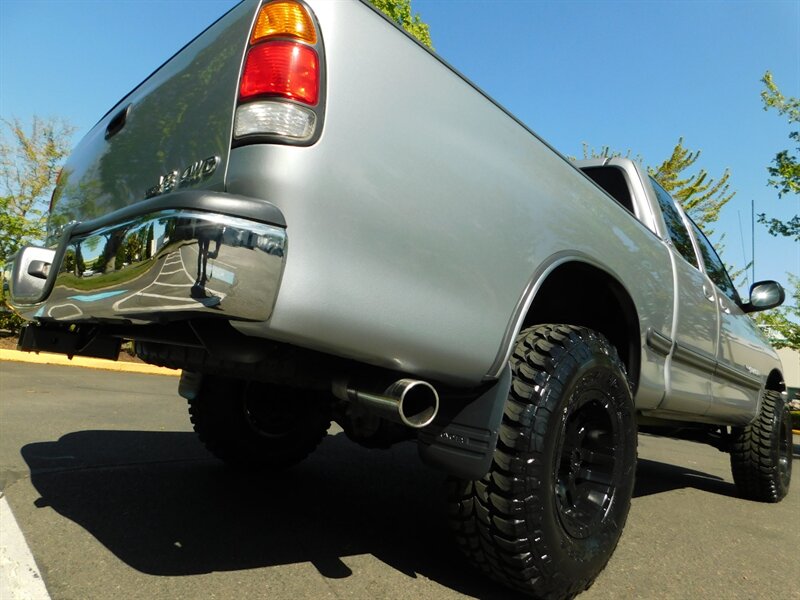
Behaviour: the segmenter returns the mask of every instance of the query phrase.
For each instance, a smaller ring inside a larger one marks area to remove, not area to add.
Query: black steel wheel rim
[[[256,390],[248,389],[243,400],[243,411],[246,422],[250,429],[260,436],[266,438],[280,438],[291,434],[294,430],[300,417],[300,407],[298,402],[287,402],[279,398],[263,398]]]
[[[560,442],[556,456],[554,487],[556,510],[561,526],[573,538],[586,539],[595,533],[610,509],[617,488],[622,457],[619,419],[609,397],[600,390],[588,390],[581,392],[572,402],[573,409],[562,417]]]

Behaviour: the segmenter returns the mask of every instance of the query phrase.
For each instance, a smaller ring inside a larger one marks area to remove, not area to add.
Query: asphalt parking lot
[[[52,599],[159,598],[325,598],[386,599],[517,598],[469,569],[447,535],[443,502],[443,477],[420,464],[413,443],[403,443],[386,452],[353,446],[336,427],[313,456],[287,473],[233,474],[206,453],[194,437],[174,377],[86,370],[80,368],[0,362],[0,486],[25,538]],[[736,498],[727,457],[709,446],[640,435],[640,460],[631,514],[617,552],[594,586],[580,597],[589,600],[617,598],[800,598],[796,573],[800,533],[800,439],[795,437],[795,482],[788,497],[778,505],[764,505]]]

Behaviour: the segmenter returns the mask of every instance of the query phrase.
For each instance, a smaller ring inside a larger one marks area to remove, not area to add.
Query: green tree
[[[23,245],[43,239],[49,197],[53,190],[60,167],[70,148],[70,141],[74,128],[62,120],[34,117],[29,132],[18,119],[3,120],[4,130],[0,135],[0,237],[0,263],[3,263]],[[10,133],[10,142],[7,137],[6,130]]]
[[[670,155],[657,167],[647,167],[648,173],[681,204],[694,221],[709,235],[713,233],[708,226],[719,219],[720,209],[736,195],[729,188],[730,171],[726,169],[718,181],[708,176],[708,172],[702,168],[691,174],[686,172],[696,165],[702,151],[693,151],[685,147],[681,136]],[[584,158],[605,158],[619,156],[631,157],[632,151],[628,150],[624,155],[604,145],[598,152],[583,143]],[[642,162],[641,156],[637,156],[633,159]]]
[[[717,181],[709,176],[708,172],[702,168],[691,175],[685,172],[696,164],[702,151],[692,151],[686,148],[681,137],[668,158],[655,168],[649,167],[648,171],[675,199],[679,201],[690,216],[708,235],[712,234],[709,225],[718,220],[720,211],[733,197],[736,193],[729,191],[730,172],[727,168]]]
[[[428,48],[433,50],[428,24],[422,21],[418,13],[412,13],[411,4],[411,0],[369,0],[372,5],[382,12],[391,20],[401,27],[408,33]]]
[[[704,168],[690,175],[683,172],[692,167],[700,156],[701,152],[688,150],[683,144],[683,138],[680,137],[670,156],[661,163],[657,168],[647,167],[648,173],[677,200],[707,235],[714,234],[709,225],[718,220],[721,209],[736,193],[729,191],[729,182],[730,172],[726,169],[718,181],[710,177]],[[602,146],[599,151],[592,148],[584,141],[583,146],[583,158],[602,158],[621,157],[630,158],[642,164],[644,162],[640,155],[633,156],[630,149],[625,153],[613,150],[608,146]],[[748,264],[741,268],[725,265],[733,281],[739,285],[740,280],[752,263]],[[721,256],[724,248],[722,235],[714,246]]]
[[[0,133],[0,221],[0,265],[4,264],[19,248],[26,244],[43,239],[49,197],[53,189],[60,166],[68,152],[73,128],[62,120],[34,118],[28,132],[17,118],[10,121],[3,119],[3,129]],[[6,308],[2,289],[0,289],[0,329],[17,332],[23,321]]]
[[[788,137],[797,145],[792,153],[789,149],[778,152],[772,162],[772,166],[767,167],[769,175],[768,184],[778,190],[778,197],[781,198],[786,195],[793,196],[800,194],[800,163],[798,156],[800,149],[800,99],[793,97],[785,97],[774,82],[771,72],[767,71],[762,79],[765,88],[760,93],[764,111],[775,110],[782,116],[786,116],[792,129]],[[758,219],[760,223],[767,225],[770,235],[792,237],[800,242],[800,215],[795,215],[787,221],[767,217],[765,213],[760,213]]]
[[[783,306],[772,310],[753,314],[754,320],[764,329],[775,347],[779,348],[788,347],[800,351],[800,277],[789,273],[789,283],[792,287],[786,302]]]

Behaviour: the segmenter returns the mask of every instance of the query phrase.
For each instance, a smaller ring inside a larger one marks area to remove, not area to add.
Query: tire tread
[[[559,393],[539,395],[539,389],[547,383],[557,388],[566,384],[556,371],[558,364],[568,360],[580,363],[586,345],[602,344],[625,373],[615,350],[602,336],[588,329],[569,325],[542,325],[523,331],[518,338],[510,361],[514,376],[499,433],[499,439],[492,466],[488,474],[478,481],[451,480],[449,484],[450,522],[457,544],[473,565],[494,579],[512,588],[544,600],[556,600],[574,597],[592,584],[598,573],[579,579],[553,572],[552,560],[543,541],[543,535],[526,506],[538,502],[537,495],[546,483],[544,466],[536,463],[538,447],[559,401]]]
[[[779,502],[788,493],[788,486],[782,485],[777,463],[778,453],[776,446],[780,440],[782,418],[789,418],[781,413],[787,410],[783,398],[779,392],[766,389],[763,394],[761,408],[755,421],[746,427],[734,429],[730,452],[732,476],[739,492],[743,497],[753,500],[771,503]]]

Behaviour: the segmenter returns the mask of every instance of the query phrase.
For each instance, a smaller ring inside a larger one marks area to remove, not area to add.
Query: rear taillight
[[[240,100],[246,100],[256,96],[277,96],[302,102],[309,105],[316,105],[318,101],[319,85],[318,59],[315,50],[302,44],[284,41],[275,41],[261,44],[252,48],[248,54],[240,86]]]
[[[280,0],[262,5],[254,24],[240,83],[238,101],[234,124],[234,140],[252,140],[267,136],[275,141],[283,140],[290,143],[307,142],[313,138],[319,124],[321,113],[320,101],[322,72],[320,39],[310,12],[304,4],[295,0]]]

